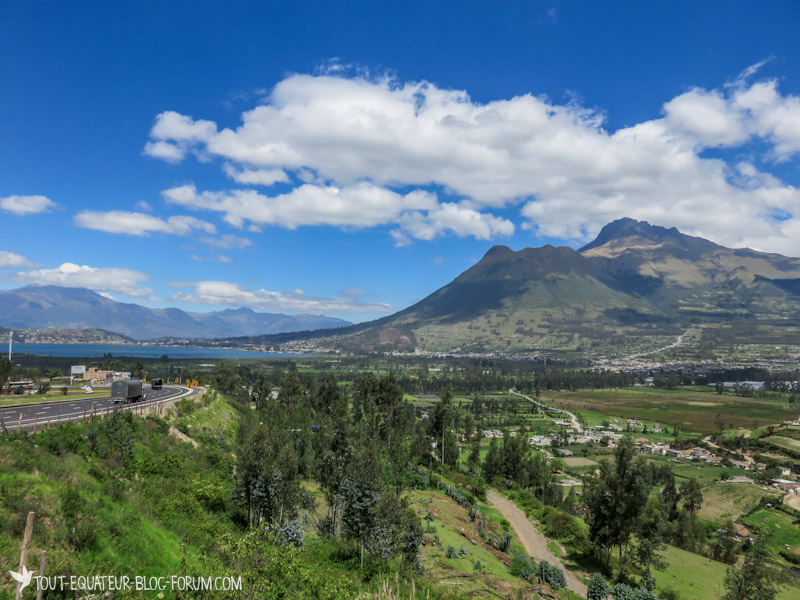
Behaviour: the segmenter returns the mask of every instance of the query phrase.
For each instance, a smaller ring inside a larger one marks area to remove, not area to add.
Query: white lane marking
[[[148,402],[125,405],[124,409],[128,410],[137,406],[145,406],[156,405],[166,401],[179,399],[192,393],[192,389],[177,388],[178,393],[165,398],[159,401]],[[84,411],[72,413],[68,413],[60,415],[53,415],[53,420],[58,422],[63,420],[67,421],[72,420],[76,420],[84,415]],[[97,405],[95,412],[95,416],[104,416],[110,413],[113,409],[109,406],[104,407]],[[25,427],[34,425],[35,419],[29,418],[23,418],[22,424]],[[46,421],[38,424],[42,425],[46,424]],[[90,411],[86,411],[87,416]]]

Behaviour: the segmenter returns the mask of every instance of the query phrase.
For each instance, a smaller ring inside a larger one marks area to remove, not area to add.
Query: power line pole
[[[13,335],[13,331],[12,329],[9,333],[9,342],[8,357],[8,361],[11,362],[12,358],[12,353]]]

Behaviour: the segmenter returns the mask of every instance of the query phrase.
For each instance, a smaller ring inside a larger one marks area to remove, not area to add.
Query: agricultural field
[[[709,465],[707,463],[698,461],[697,464],[693,463],[681,464],[673,467],[673,471],[679,484],[684,479],[695,479],[703,483],[709,483],[720,480],[724,473],[733,476],[744,472],[737,468],[731,468]]]
[[[587,458],[577,457],[566,457],[559,459],[567,466],[573,468],[589,468],[597,466],[599,464],[595,461]]]
[[[768,545],[771,550],[776,553],[782,550],[793,552],[800,549],[800,529],[791,516],[775,508],[762,508],[741,520],[748,526],[770,534]]]
[[[758,485],[743,483],[734,483],[719,482],[709,484],[703,487],[703,504],[699,512],[699,516],[706,520],[722,524],[728,519],[736,520],[753,510],[759,503],[762,498],[771,494]]]
[[[800,440],[779,435],[762,438],[763,441],[779,448],[794,451],[800,451]]]
[[[582,390],[574,392],[547,392],[542,394],[542,400],[554,402],[557,406],[579,411],[589,411],[612,417],[628,419],[632,418],[677,426],[681,429],[703,433],[716,432],[720,424],[727,428],[754,428],[764,425],[776,424],[797,416],[798,409],[776,401],[717,394],[693,389],[666,390],[651,388],[621,388],[614,390]]]

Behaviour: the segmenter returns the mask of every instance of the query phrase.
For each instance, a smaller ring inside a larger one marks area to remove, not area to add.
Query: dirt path
[[[545,560],[562,568],[566,578],[568,588],[585,598],[587,592],[587,586],[570,571],[565,569],[561,561],[547,548],[547,539],[536,529],[523,512],[513,502],[493,491],[488,491],[487,496],[488,500],[510,523],[529,555],[538,561]]]
[[[572,424],[572,427],[579,433],[583,433],[583,429],[576,415],[563,408],[556,407],[568,416]],[[544,409],[552,408],[541,402],[521,393],[511,390],[509,390],[511,394],[521,397],[535,404]],[[554,399],[550,400],[555,403]]]

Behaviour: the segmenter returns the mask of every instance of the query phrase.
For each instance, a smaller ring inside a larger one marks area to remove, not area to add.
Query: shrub
[[[533,565],[529,557],[521,554],[515,553],[512,558],[510,566],[510,571],[512,575],[520,577],[527,580],[531,577],[534,571]]]
[[[599,573],[594,573],[588,586],[587,600],[605,600],[609,592],[609,588],[605,577]]]
[[[534,570],[534,573],[540,582],[545,582],[548,584],[555,590],[566,587],[566,579],[562,569],[554,565],[550,565],[547,561],[542,561],[537,564]]]
[[[458,555],[453,545],[448,545],[445,552],[445,557],[448,559],[454,559],[458,558]]]
[[[304,544],[304,533],[305,533],[299,520],[294,519],[283,522],[278,528],[278,539],[284,543],[289,544],[295,547],[302,547]]]
[[[327,538],[331,538],[336,536],[336,532],[335,522],[331,516],[324,516],[319,522],[317,526],[317,531],[320,537]]]
[[[611,589],[611,594],[615,600],[636,600],[636,596],[632,588],[626,584],[622,583],[618,583]]]
[[[670,587],[661,591],[661,600],[682,600],[682,597],[678,591]]]

